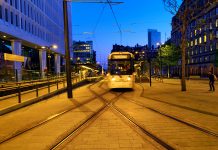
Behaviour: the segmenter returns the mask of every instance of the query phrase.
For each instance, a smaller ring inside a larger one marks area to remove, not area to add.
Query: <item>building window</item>
[[[15,8],[18,9],[18,5],[17,0],[15,0]]]
[[[195,47],[197,44],[197,39],[195,39]]]
[[[18,28],[19,24],[19,19],[17,14],[16,16],[16,25]]]
[[[2,6],[0,4],[0,19],[2,19]]]
[[[208,36],[204,35],[204,42],[207,42],[207,37]]]
[[[26,32],[27,30],[27,23],[25,19],[25,21],[24,28]]]
[[[210,51],[213,51],[213,45],[210,45]]]
[[[208,61],[208,57],[206,55],[204,59],[205,62]]]
[[[200,36],[199,38],[199,44],[203,43],[202,42],[202,38]]]
[[[24,13],[26,16],[26,2],[24,0]]]
[[[23,19],[21,17],[21,29],[23,29]]]
[[[197,34],[197,30],[194,30],[195,37]]]
[[[216,27],[218,27],[218,19],[216,19]]]
[[[8,23],[8,11],[5,7],[5,19]]]
[[[216,38],[218,38],[218,31],[216,31]]]
[[[15,23],[13,21],[13,12],[11,12],[11,24]]]
[[[12,0],[10,0],[10,4],[12,7],[13,3]]]
[[[210,33],[210,40],[213,40],[213,35],[214,34]]]
[[[20,11],[23,12],[22,1],[23,0],[20,0]]]

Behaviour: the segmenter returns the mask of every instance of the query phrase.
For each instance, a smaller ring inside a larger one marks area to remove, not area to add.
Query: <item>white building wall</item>
[[[50,46],[54,44],[58,45],[58,50],[53,50],[58,53],[65,54],[64,47],[64,37],[63,14],[63,0],[13,0],[11,5],[11,0],[7,0],[7,2],[4,0],[0,0],[1,13],[2,17],[0,17],[0,31],[2,34],[6,34],[23,41],[28,42],[37,46]],[[72,34],[71,25],[71,9],[68,9],[70,14],[69,18],[70,38]],[[71,6],[68,7],[71,8]]]

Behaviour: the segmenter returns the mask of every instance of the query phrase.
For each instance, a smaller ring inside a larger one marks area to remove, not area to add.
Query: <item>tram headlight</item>
[[[129,77],[126,79],[129,81],[132,79]]]
[[[112,81],[115,81],[115,79],[116,78],[112,77]]]

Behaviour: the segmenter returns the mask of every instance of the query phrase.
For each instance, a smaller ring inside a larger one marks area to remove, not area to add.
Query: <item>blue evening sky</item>
[[[170,37],[171,27],[171,20],[172,16],[169,12],[164,9],[164,5],[162,0],[120,0],[125,3],[118,5],[113,5],[114,12],[120,25],[122,32],[122,42],[121,40],[119,30],[117,26],[111,10],[108,4],[98,4],[76,3],[72,3],[72,13],[73,35],[73,40],[93,40],[94,44],[94,48],[97,52],[97,61],[102,64],[107,62],[107,57],[111,50],[113,44],[120,44],[132,46],[136,45],[137,43],[141,45],[147,45],[147,29],[156,29],[161,32],[161,38],[163,43],[166,39]],[[112,0],[117,2],[118,0]]]

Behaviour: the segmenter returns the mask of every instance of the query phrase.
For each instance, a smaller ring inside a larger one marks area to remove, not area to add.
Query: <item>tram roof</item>
[[[131,58],[134,58],[134,55],[132,53],[128,52],[112,52],[108,57],[108,59],[111,59],[112,55],[127,55],[127,54],[131,55]]]

